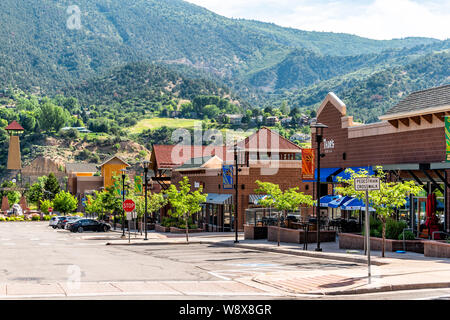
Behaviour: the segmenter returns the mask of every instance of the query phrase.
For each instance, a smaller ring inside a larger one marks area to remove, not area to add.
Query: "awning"
[[[351,177],[350,173],[346,172],[347,169],[351,169],[356,173],[360,172],[362,170],[368,171],[369,176],[370,175],[374,175],[375,173],[371,166],[367,166],[369,167],[352,167],[346,168],[340,173],[336,175],[334,182],[337,182],[337,177],[341,177],[343,179],[350,179]]]
[[[368,167],[359,167],[337,168],[321,168],[320,171],[320,180],[322,183],[331,182],[338,182],[336,177],[340,177],[344,179],[348,179],[350,178],[350,174],[344,171],[347,169],[351,169],[357,173],[362,169],[366,170],[371,175],[376,174],[371,166],[366,166]],[[304,182],[315,182],[315,180],[304,180]],[[317,169],[315,169],[315,179],[317,179]]]
[[[216,194],[212,193],[207,195],[206,203],[211,204],[221,204],[219,205],[228,204],[232,204],[232,194]]]
[[[251,204],[258,205],[260,200],[264,198],[269,197],[269,195],[249,195],[249,204]]]
[[[320,181],[323,182],[327,182],[327,178],[331,175],[333,175],[339,173],[341,170],[341,168],[321,168],[320,171]],[[315,179],[313,180],[304,180],[304,182],[315,182],[317,178],[317,169],[315,169]]]

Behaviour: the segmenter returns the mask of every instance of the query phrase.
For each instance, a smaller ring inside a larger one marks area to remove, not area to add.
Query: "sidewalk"
[[[214,244],[220,246],[228,246],[262,251],[304,256],[315,258],[345,261],[358,264],[358,268],[353,268],[350,275],[346,269],[330,271],[315,270],[301,271],[288,271],[272,272],[257,276],[248,280],[283,291],[295,294],[310,294],[333,295],[356,294],[402,290],[434,288],[450,288],[450,259],[425,257],[421,254],[409,252],[403,254],[394,252],[385,252],[386,258],[381,258],[381,251],[371,251],[371,284],[368,283],[368,274],[367,259],[362,251],[339,249],[338,242],[330,243],[321,243],[322,252],[315,252],[316,244],[308,244],[308,251],[303,250],[303,244],[281,243],[279,248],[276,242],[269,242],[265,240],[243,240],[243,234],[239,233],[239,243],[234,243],[234,233],[198,233],[189,235],[189,244]],[[109,245],[147,245],[186,244],[185,234],[161,234],[153,231],[148,233],[148,240],[144,241],[142,235],[135,238],[131,237],[131,244],[127,244],[129,239],[109,241]]]

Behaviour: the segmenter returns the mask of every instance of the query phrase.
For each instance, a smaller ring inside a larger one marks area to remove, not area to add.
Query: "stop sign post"
[[[123,202],[123,209],[127,212],[131,212],[135,210],[135,202],[132,200],[128,199]]]
[[[129,242],[130,244],[130,220],[132,220],[128,218],[132,218],[132,216],[131,211],[132,213],[135,209],[135,203],[133,200],[129,199],[128,199],[123,202],[123,208],[126,213],[127,211],[127,220],[129,221],[128,224]]]

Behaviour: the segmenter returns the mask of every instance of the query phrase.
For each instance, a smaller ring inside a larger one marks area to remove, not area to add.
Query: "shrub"
[[[46,221],[50,221],[52,217],[49,215],[44,215],[43,220]]]
[[[40,221],[40,215],[33,215],[32,217],[32,221]]]
[[[0,222],[4,222],[7,221],[6,218],[2,217],[0,217]]]
[[[178,219],[170,217],[164,217],[162,220],[161,225],[165,227],[177,227],[179,223]]]
[[[388,239],[392,239],[396,240],[403,231],[407,226],[406,222],[402,221],[397,221],[393,219],[388,219],[386,223],[386,238]]]
[[[15,221],[25,221],[23,217],[19,216],[15,218]]]
[[[15,221],[15,217],[9,217],[5,219],[7,220],[5,221]]]
[[[407,240],[414,240],[416,239],[415,234],[408,230],[404,232],[404,239]],[[398,236],[398,240],[403,240],[403,233],[402,233]]]

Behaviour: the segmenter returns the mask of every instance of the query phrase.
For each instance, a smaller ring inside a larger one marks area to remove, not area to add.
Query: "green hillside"
[[[0,4],[0,71],[0,85],[16,85],[29,90],[38,86],[45,92],[52,92],[71,84],[75,80],[86,79],[126,62],[134,62],[143,60],[185,64],[217,75],[230,77],[264,68],[279,62],[295,48],[307,48],[319,54],[350,55],[365,53],[376,53],[389,48],[398,48],[436,42],[432,39],[413,38],[389,41],[377,41],[344,34],[306,32],[253,21],[228,19],[197,6],[178,0],[123,0],[119,1],[101,0],[80,0],[76,2],[81,11],[81,30],[69,30],[65,24],[69,16],[66,11],[68,6],[56,0],[31,1],[2,0]]]

